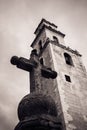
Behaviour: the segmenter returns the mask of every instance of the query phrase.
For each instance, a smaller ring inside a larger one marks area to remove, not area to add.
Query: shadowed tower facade
[[[31,53],[30,58],[29,60],[24,58],[13,57],[10,62],[18,67],[29,72],[30,72],[30,95],[24,97],[20,103],[18,109],[18,116],[20,121],[18,125],[16,126],[15,130],[35,130],[39,129],[48,130],[86,130],[87,128],[87,77],[85,68],[81,60],[81,54],[79,54],[79,52],[75,50],[75,51],[65,45],[64,40],[65,34],[57,30],[57,26],[54,24],[49,22],[44,19],[42,19],[40,23],[34,32],[36,36],[31,46],[34,49]]]

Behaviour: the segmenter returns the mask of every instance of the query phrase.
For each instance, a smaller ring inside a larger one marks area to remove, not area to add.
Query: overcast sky
[[[28,93],[29,91],[29,74],[26,72],[18,69],[10,64],[10,58],[14,55],[22,56],[28,58],[31,50],[30,45],[35,37],[33,33],[35,30],[41,19],[44,18],[51,22],[52,22],[58,26],[58,30],[66,34],[65,41],[66,45],[72,47],[70,48],[78,50],[83,56],[82,58],[85,66],[87,69],[87,0],[0,0],[0,130],[13,130],[18,121],[17,116],[17,108],[18,104],[22,97]]]

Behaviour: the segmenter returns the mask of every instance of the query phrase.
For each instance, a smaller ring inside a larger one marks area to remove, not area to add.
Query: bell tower
[[[15,128],[15,130],[69,130],[87,130],[87,74],[84,66],[81,60],[81,55],[78,51],[74,50],[73,50],[65,45],[64,40],[65,34],[57,30],[57,26],[54,24],[44,19],[42,19],[40,23],[34,32],[36,36],[31,46],[33,49],[31,53],[30,58],[29,60],[25,58],[21,57],[19,58],[16,56],[12,57],[11,62],[12,64],[17,66],[19,68],[27,71],[30,72],[30,94],[29,94],[23,98],[18,107],[18,112],[19,122]]]
[[[65,46],[64,40],[65,34],[57,30],[57,26],[54,24],[49,22],[44,19],[42,19],[40,23],[36,29],[34,33],[35,33],[36,37],[31,45],[32,48],[37,49],[41,63],[42,64],[45,66],[48,66],[57,71],[58,75],[56,79],[54,80],[42,78],[41,81],[42,89],[44,93],[49,93],[53,98],[54,99],[57,106],[59,116],[61,117],[64,128],[64,129],[69,130],[86,130],[87,128],[87,76],[86,71],[81,59],[81,55],[77,50],[73,50],[70,48]]]

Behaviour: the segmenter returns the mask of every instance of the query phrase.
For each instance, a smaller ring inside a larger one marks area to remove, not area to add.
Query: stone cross
[[[41,58],[40,60],[38,53],[37,55],[37,50],[35,49],[33,50],[32,51],[30,57],[30,59],[29,60],[25,58],[21,57],[19,59],[17,56],[13,56],[11,59],[11,62],[12,64],[18,66],[16,67],[24,70],[30,72],[30,92],[36,91],[40,91],[41,89],[41,77],[48,78],[48,79],[50,78],[55,79],[57,76],[57,72],[54,71],[50,68],[46,66],[45,67]]]

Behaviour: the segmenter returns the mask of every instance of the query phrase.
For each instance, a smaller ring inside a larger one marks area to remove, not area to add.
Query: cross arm
[[[33,69],[32,68],[37,66],[38,65],[25,58],[21,57],[13,56],[10,61],[11,63],[12,64],[18,66],[16,67],[24,70],[25,70],[29,72]]]
[[[57,72],[52,70],[52,69],[45,66],[44,65],[41,69],[41,73],[43,77],[48,78],[50,78],[55,79],[57,76]]]

